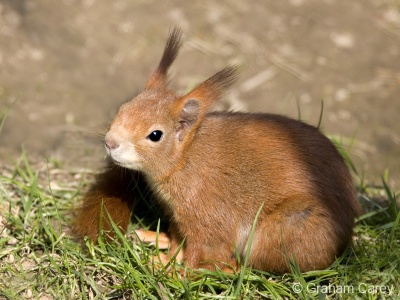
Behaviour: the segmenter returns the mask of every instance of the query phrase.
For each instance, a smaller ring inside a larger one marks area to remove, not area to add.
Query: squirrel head
[[[110,129],[106,135],[105,140],[106,151],[116,164],[127,168],[142,171],[146,174],[150,174],[158,178],[166,176],[183,163],[184,152],[191,143],[196,133],[211,105],[216,102],[235,80],[237,67],[233,66],[226,67],[198,85],[192,90],[181,97],[168,88],[168,70],[175,59],[182,44],[181,39],[182,34],[179,28],[175,28],[171,32],[167,41],[161,60],[156,69],[149,79],[142,93],[122,105],[111,124]]]

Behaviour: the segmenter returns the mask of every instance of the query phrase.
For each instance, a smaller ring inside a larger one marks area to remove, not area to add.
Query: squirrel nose
[[[105,145],[107,149],[111,150],[115,149],[119,147],[119,143],[114,139],[109,136],[106,136],[105,139]]]

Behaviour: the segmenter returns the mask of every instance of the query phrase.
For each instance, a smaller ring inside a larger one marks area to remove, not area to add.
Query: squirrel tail
[[[130,170],[119,167],[109,162],[105,170],[97,176],[95,182],[87,193],[83,199],[82,204],[76,211],[75,218],[72,230],[75,236],[81,239],[86,236],[93,240],[96,244],[101,230],[109,237],[114,237],[111,219],[120,229],[124,234],[129,224],[132,212],[137,198],[141,196],[138,186],[138,182],[141,175]]]

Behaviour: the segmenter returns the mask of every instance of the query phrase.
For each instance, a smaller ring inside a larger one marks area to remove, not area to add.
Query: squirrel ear
[[[188,133],[193,131],[194,125],[198,123],[200,111],[200,102],[195,99],[189,99],[184,102],[183,108],[181,108],[177,126],[176,127],[176,136],[178,141],[182,141],[184,137]]]
[[[185,102],[185,103],[183,108],[181,112],[181,117],[180,115],[181,122],[184,122],[190,125],[196,123],[197,119],[198,119],[200,106],[199,102],[195,99],[190,99]]]
[[[181,39],[182,35],[181,29],[179,27],[175,27],[170,33],[168,39],[166,43],[162,57],[157,68],[154,72],[150,77],[145,87],[145,90],[155,89],[166,88],[168,83],[167,76],[168,70],[171,65],[176,58],[182,45]]]
[[[173,115],[175,115],[177,122],[176,131],[178,140],[181,141],[188,135],[192,135],[201,123],[204,117],[212,104],[216,102],[223,94],[236,80],[236,76],[237,66],[228,66],[215,74],[208,79],[197,86],[191,91],[176,101],[173,110]]]
[[[218,101],[226,91],[236,80],[237,76],[237,72],[238,66],[234,65],[226,67],[195,87],[193,90],[186,94],[183,98],[190,98],[197,99],[200,103],[202,113],[206,113],[211,105]]]

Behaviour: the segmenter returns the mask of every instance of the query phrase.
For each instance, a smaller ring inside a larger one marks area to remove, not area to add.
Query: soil
[[[24,0],[0,0],[0,115],[8,114],[0,135],[0,164],[10,164],[10,158],[18,158],[23,148],[31,159],[59,161],[65,168],[100,168],[104,154],[101,138],[119,105],[141,91],[147,79],[158,63],[168,31],[172,26],[179,25],[185,30],[185,43],[181,53],[171,71],[173,86],[181,92],[207,78],[227,64],[236,63],[241,65],[240,79],[225,99],[224,108],[251,111],[263,111],[284,114],[317,125],[323,101],[322,131],[336,137],[345,144],[360,173],[364,173],[367,180],[378,183],[386,168],[390,169],[390,184],[400,186],[400,117],[400,2],[396,0],[304,0],[270,1],[263,0],[243,1],[230,0],[216,1],[176,1],[126,0],[105,1],[87,0],[40,1]]]

